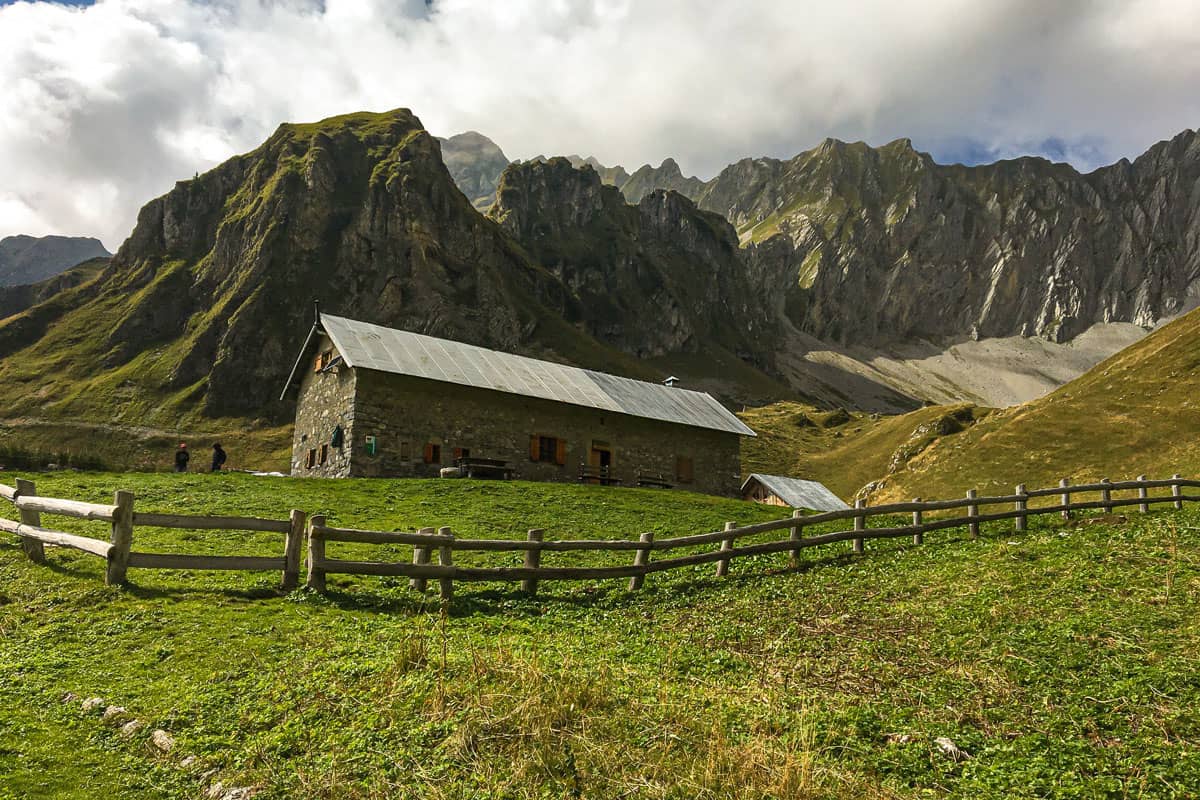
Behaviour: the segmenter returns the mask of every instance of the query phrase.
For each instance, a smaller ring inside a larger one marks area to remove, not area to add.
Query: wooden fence
[[[42,564],[45,560],[44,544],[72,548],[106,560],[106,584],[124,584],[129,568],[211,570],[280,571],[284,588],[297,586],[306,518],[305,512],[293,510],[287,520],[215,516],[199,516],[136,512],[134,493],[126,491],[116,491],[112,505],[38,496],[34,482],[18,479],[15,486],[0,485],[0,499],[8,500],[18,511],[19,520],[0,519],[0,530],[20,536],[23,549],[31,560]],[[137,526],[193,530],[260,531],[284,534],[283,554],[279,557],[223,556],[138,552],[133,550],[134,533]],[[111,534],[102,539],[57,531],[43,526],[42,514],[107,523]]]
[[[31,561],[44,562],[44,544],[72,548],[106,559],[106,583],[124,583],[129,568],[280,571],[285,589],[298,583],[301,545],[308,539],[307,587],[324,592],[329,573],[408,577],[413,588],[424,593],[430,580],[437,580],[442,599],[451,599],[455,581],[520,582],[523,592],[535,594],[540,581],[627,578],[630,591],[641,589],[648,574],[715,562],[717,577],[727,575],[733,558],[788,552],[794,566],[805,548],[850,541],[855,552],[864,552],[866,540],[908,537],[919,546],[928,532],[965,527],[973,540],[984,523],[1012,520],[1015,532],[1024,532],[1030,516],[1057,515],[1066,521],[1077,511],[1098,510],[1106,513],[1134,505],[1145,514],[1153,504],[1170,503],[1177,511],[1186,502],[1200,502],[1200,494],[1184,495],[1183,488],[1200,488],[1200,482],[1176,475],[1166,480],[1103,481],[1094,484],[1071,485],[1064,479],[1058,487],[1030,490],[1019,484],[1011,496],[981,497],[972,489],[961,499],[907,502],[867,507],[861,500],[854,508],[812,515],[797,511],[789,518],[742,526],[729,521],[723,530],[655,540],[653,533],[642,533],[637,540],[545,540],[543,529],[529,529],[526,540],[459,539],[449,527],[425,528],[412,532],[370,531],[327,526],[325,516],[317,515],[306,521],[306,514],[294,509],[287,520],[136,512],[134,494],[118,490],[111,505],[37,496],[33,482],[18,479],[14,488],[0,483],[0,498],[10,501],[19,512],[19,520],[0,519],[0,530],[17,535]],[[227,556],[146,553],[132,551],[136,526],[177,529],[274,532],[286,535],[281,557]],[[328,557],[327,542],[410,546],[411,562],[348,560]],[[604,566],[543,566],[542,553],[589,551],[626,554],[626,563]],[[111,535],[103,540],[43,528],[41,514],[56,515],[107,523]],[[454,552],[522,552],[521,566],[471,566],[455,563]],[[868,527],[869,519],[911,514],[910,524]],[[849,519],[850,529],[804,535],[807,528]],[[738,545],[737,540],[784,531],[784,538]],[[652,554],[714,546],[718,548],[654,559]],[[1169,495],[1150,495],[1154,489],[1170,489]],[[1012,506],[1006,510],[981,511],[994,506]],[[966,509],[966,514],[946,514]]]
[[[789,518],[742,526],[727,522],[723,530],[656,540],[652,533],[643,533],[638,540],[574,540],[546,541],[542,529],[530,530],[525,540],[458,539],[449,527],[411,532],[368,531],[327,526],[323,515],[310,518],[307,587],[324,592],[328,574],[346,574],[408,577],[413,588],[424,592],[428,580],[438,580],[443,600],[452,598],[454,581],[521,582],[524,592],[534,594],[540,581],[628,578],[630,590],[641,589],[648,574],[715,562],[717,577],[726,575],[734,558],[787,552],[794,566],[803,549],[850,540],[854,552],[863,552],[866,539],[911,537],[914,544],[921,544],[927,532],[966,527],[971,539],[978,538],[981,523],[1012,520],[1016,532],[1024,532],[1030,516],[1059,515],[1066,521],[1076,511],[1099,510],[1108,513],[1132,505],[1147,513],[1151,504],[1168,503],[1181,510],[1184,501],[1200,502],[1200,495],[1183,495],[1183,487],[1200,488],[1200,482],[1175,476],[1168,480],[1147,480],[1144,475],[1133,481],[1070,485],[1065,479],[1056,488],[1030,490],[1019,484],[1011,496],[981,497],[971,489],[963,499],[898,503],[868,507],[860,500],[855,508],[806,516],[798,510]],[[326,542],[411,545],[412,562],[341,560],[326,556]],[[542,553],[593,551],[632,554],[632,562],[609,566],[543,566]],[[454,552],[523,552],[523,565],[499,568],[456,565]],[[869,528],[868,519],[893,516],[911,513],[911,524]],[[852,521],[852,529],[804,535],[804,529],[844,519]],[[786,530],[786,538],[737,546],[736,540]],[[652,560],[654,553],[715,545],[719,548]],[[981,512],[981,507],[1010,505],[1012,510]],[[1169,496],[1150,496],[1150,489],[1170,488]],[[966,508],[966,515],[925,517]],[[1030,506],[1040,498],[1058,498],[1058,503]],[[1137,492],[1133,497],[1116,497],[1115,492]],[[1072,499],[1089,493],[1097,499]],[[432,552],[438,552],[438,564],[431,563]]]

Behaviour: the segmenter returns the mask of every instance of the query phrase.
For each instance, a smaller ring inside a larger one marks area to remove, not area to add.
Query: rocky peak
[[[619,190],[603,183],[591,166],[574,167],[564,158],[513,165],[504,173],[497,202],[488,214],[513,234],[534,259],[558,277],[569,291],[587,332],[643,358],[681,351],[698,352],[718,346],[767,368],[771,360],[769,341],[774,322],[750,313],[757,301],[740,261],[736,233],[723,217],[699,210],[688,198],[676,192],[659,189],[644,196],[636,206],[626,204]]]
[[[60,274],[85,261],[96,258],[106,258],[111,255],[99,240],[90,237],[38,236],[16,235],[0,239],[0,287],[34,284]]]
[[[448,138],[440,139],[442,159],[455,182],[476,208],[483,210],[492,205],[501,174],[509,164],[509,160],[498,145],[486,136],[474,131],[468,131]]]

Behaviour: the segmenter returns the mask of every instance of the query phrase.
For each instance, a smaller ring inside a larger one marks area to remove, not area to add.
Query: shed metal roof
[[[819,511],[832,511],[848,509],[848,505],[820,482],[766,474],[754,473],[748,476],[742,487],[743,494],[751,481],[757,481],[790,506],[794,508],[804,508]]]
[[[377,325],[321,313],[319,323],[349,366],[417,377],[561,402],[667,422],[755,437],[755,433],[709,394],[626,378]]]

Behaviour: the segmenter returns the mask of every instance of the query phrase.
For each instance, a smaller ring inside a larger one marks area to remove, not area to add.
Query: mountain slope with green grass
[[[1046,397],[1014,408],[997,411],[963,434],[940,440],[909,462],[906,469],[889,477],[876,495],[878,499],[953,493],[973,486],[986,491],[1010,491],[1015,484],[1054,486],[1062,476],[1079,483],[1102,478],[1130,478],[1142,473],[1156,477],[1200,474],[1200,450],[1195,445],[1200,426],[1200,313],[1196,310],[1147,336]]]
[[[650,576],[642,593],[629,593],[622,581],[594,584],[543,583],[536,598],[523,598],[512,586],[461,585],[447,614],[399,580],[331,576],[329,596],[277,592],[275,574],[134,571],[129,588],[105,588],[98,559],[50,549],[48,566],[32,565],[8,536],[0,540],[0,702],[8,712],[0,729],[0,797],[194,798],[212,784],[259,787],[270,798],[757,798],[1179,798],[1200,790],[1200,687],[1193,660],[1200,645],[1200,571],[1196,511],[1131,515],[1129,522],[1064,529],[1049,520],[1016,537],[1007,525],[988,524],[977,542],[960,531],[927,535],[923,547],[900,540],[868,543],[865,555],[853,556],[847,544],[805,551],[799,569],[790,570],[783,555],[735,560],[729,578],[715,579],[710,566]],[[523,538],[527,527],[544,526],[550,538],[680,533],[769,518],[780,510],[680,492],[472,481],[315,481],[224,476],[61,474],[33,475],[41,493],[103,501],[117,488],[134,489],[141,509],[279,516],[293,506],[329,513],[335,524],[386,529],[448,524],[462,535]],[[157,551],[275,554],[282,545],[278,537],[137,530],[134,542]],[[128,739],[79,705],[94,695],[149,724]],[[166,756],[148,742],[153,728],[170,731],[176,745]],[[63,522],[70,530],[97,533],[97,523]],[[949,758],[937,740],[948,739],[965,755]],[[398,559],[412,554],[373,547]]]

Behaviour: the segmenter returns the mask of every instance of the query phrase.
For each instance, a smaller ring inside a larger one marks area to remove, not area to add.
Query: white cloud
[[[1200,120],[1200,8],[1190,0],[989,0],[924,0],[918,3],[871,0],[839,3],[593,0],[437,0],[428,7],[423,0],[104,0],[81,10],[39,1],[0,7],[0,232],[99,234],[112,249],[128,234],[139,206],[181,179],[259,144],[280,122],[407,106],[440,135],[476,128],[495,139],[511,157],[576,152],[629,167],[673,155],[686,170],[706,176],[745,154],[788,156],[829,136],[881,143],[905,135],[940,157],[1039,152],[1070,158],[1085,169],[1138,152]]]

